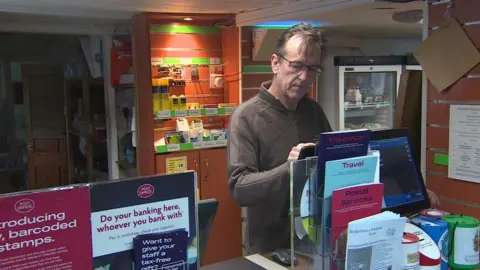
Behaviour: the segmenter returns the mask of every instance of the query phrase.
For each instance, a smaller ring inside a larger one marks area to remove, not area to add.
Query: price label
[[[380,104],[376,104],[376,108],[380,108]]]
[[[216,145],[216,142],[214,141],[205,141],[204,144],[205,147],[212,147]]]
[[[218,115],[218,109],[216,108],[206,108],[206,114],[207,116],[211,116]]]
[[[199,149],[204,147],[204,146],[203,142],[193,142],[195,143],[191,143],[193,144],[193,148],[195,149]]]
[[[210,58],[210,64],[212,65],[216,64],[220,64],[221,62],[220,58]]]
[[[180,58],[180,64],[184,65],[188,65],[192,63],[192,59],[190,58]]]
[[[171,111],[169,110],[165,110],[167,111],[158,111],[157,114],[157,118],[171,118]]]
[[[187,110],[176,110],[175,112],[175,116],[178,117],[186,117],[187,115]]]
[[[224,108],[225,110],[225,114],[229,115],[232,114],[235,108],[233,107],[226,107]]]
[[[191,116],[201,116],[201,110],[199,109],[192,109],[188,111],[188,115]]]
[[[180,144],[170,144],[172,145],[167,145],[167,148],[169,152],[179,151],[180,149]]]
[[[216,146],[222,146],[226,145],[226,140],[219,140],[215,141]]]

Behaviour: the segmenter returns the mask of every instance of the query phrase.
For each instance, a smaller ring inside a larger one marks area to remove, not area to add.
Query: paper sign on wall
[[[166,158],[166,162],[167,174],[177,173],[184,172],[187,170],[187,157],[185,156],[179,156],[181,157],[176,157]]]
[[[449,147],[448,176],[449,178],[473,182],[480,183],[480,105],[450,105],[450,112]]]

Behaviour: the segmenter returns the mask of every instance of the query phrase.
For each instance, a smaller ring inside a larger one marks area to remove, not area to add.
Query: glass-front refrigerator
[[[393,128],[395,105],[399,86],[400,78],[405,61],[405,58],[401,56],[384,56],[380,57],[335,57],[335,65],[338,69],[339,109],[339,130],[350,130],[364,128],[374,130],[389,129]]]

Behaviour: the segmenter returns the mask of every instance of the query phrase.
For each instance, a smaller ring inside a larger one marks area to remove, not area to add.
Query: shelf
[[[117,160],[116,162],[119,167],[123,169],[136,169],[136,162],[132,163],[130,163],[126,160]]]
[[[91,135],[87,134],[83,134],[73,129],[71,129],[67,132],[70,134],[74,135],[78,137],[82,137],[94,143],[105,143],[108,141],[106,140],[100,140],[96,138]]]
[[[70,125],[69,123],[70,128],[68,129],[68,133],[76,136],[83,137],[88,140],[95,143],[107,143],[106,139],[102,140],[98,139],[89,132],[90,128],[91,127],[87,124],[81,121],[73,120]],[[106,127],[101,126],[96,127],[99,128],[103,129]]]
[[[386,108],[391,106],[392,105],[388,102],[380,102],[376,103],[371,103],[353,104],[345,104],[344,109],[344,110],[357,109],[365,109]]]
[[[221,58],[196,57],[192,58],[172,58],[167,57],[163,58],[151,58],[151,65],[214,65],[223,64],[223,59]]]
[[[351,104],[346,104],[344,109],[345,113],[345,118],[367,117],[373,117],[377,115],[377,109],[391,108],[391,104],[388,102],[379,102],[377,103],[373,103]]]
[[[214,141],[207,141],[195,143],[186,143],[178,144],[166,145],[156,146],[155,149],[156,153],[165,153],[183,151],[208,148],[225,147],[227,144],[227,140],[216,140]]]
[[[232,113],[235,108],[233,107],[227,107],[223,108],[205,108],[201,109],[179,110],[173,110],[157,111],[155,117],[155,119],[168,119],[176,117],[199,116],[223,116],[232,114]]]

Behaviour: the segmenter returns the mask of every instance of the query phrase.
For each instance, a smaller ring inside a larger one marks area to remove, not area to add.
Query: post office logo
[[[19,213],[27,213],[33,210],[35,206],[35,202],[33,200],[29,199],[22,199],[18,201],[17,201],[14,206],[15,211]]]
[[[152,185],[148,184],[143,184],[145,185],[141,185],[137,190],[137,195],[141,198],[147,198],[151,197],[154,193],[154,188]]]

